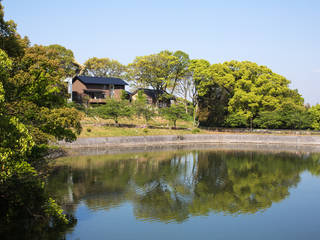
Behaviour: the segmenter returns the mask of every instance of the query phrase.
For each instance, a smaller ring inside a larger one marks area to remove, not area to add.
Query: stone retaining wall
[[[191,134],[187,135],[170,135],[148,136],[138,136],[116,137],[106,137],[84,138],[78,138],[74,143],[67,143],[62,141],[57,144],[68,148],[91,147],[114,146],[112,147],[119,146],[146,145],[176,144],[193,143],[243,143],[266,144],[274,144],[297,145],[320,145],[320,136],[316,136],[308,135],[304,136],[298,135],[277,135],[255,134]]]

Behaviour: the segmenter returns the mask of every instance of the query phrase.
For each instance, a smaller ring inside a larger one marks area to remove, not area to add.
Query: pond
[[[49,179],[47,188],[49,193],[54,196],[63,207],[66,213],[74,215],[77,219],[77,224],[62,235],[68,239],[210,239],[320,239],[320,155],[316,153],[290,152],[239,151],[231,150],[205,149],[207,150],[177,150],[135,153],[77,156],[59,159],[52,174]]]

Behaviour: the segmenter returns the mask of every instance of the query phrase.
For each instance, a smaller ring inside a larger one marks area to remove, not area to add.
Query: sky
[[[191,59],[205,59],[212,63],[219,63],[232,60],[248,60],[267,66],[275,72],[284,76],[291,81],[290,87],[298,90],[304,98],[306,103],[313,105],[320,102],[320,0],[189,0],[81,0],[57,0],[53,1],[33,0],[3,0],[6,20],[13,19],[18,25],[18,31],[22,36],[27,35],[33,44],[47,45],[52,44],[60,44],[73,51],[76,59],[82,63],[91,57],[106,57],[117,60],[125,65],[132,62],[136,56],[144,56],[166,50],[174,51],[181,50],[189,54]]]

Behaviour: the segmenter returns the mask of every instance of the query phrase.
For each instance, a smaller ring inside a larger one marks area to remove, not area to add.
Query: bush
[[[163,108],[160,110],[160,114],[166,119],[168,120],[172,123],[174,128],[176,128],[176,124],[177,120],[181,119],[182,120],[188,120],[189,116],[190,117],[185,111],[185,109],[183,105],[181,104],[174,104],[169,107],[165,108]]]
[[[193,134],[199,133],[201,131],[197,128],[193,128],[195,129],[192,129],[191,133],[192,131],[192,135]]]
[[[236,113],[228,116],[225,121],[225,125],[229,127],[247,127],[249,126],[248,121],[248,117],[246,115],[238,113]]]
[[[136,112],[137,116],[142,117],[144,118],[147,125],[148,125],[148,122],[156,115],[153,106],[148,104],[147,101],[147,99],[142,90],[140,90],[139,92],[138,90],[137,98],[134,103],[135,114]]]
[[[88,112],[90,116],[97,116],[103,119],[112,119],[114,120],[117,125],[119,121],[119,118],[124,117],[130,118],[134,113],[134,110],[132,106],[130,106],[129,102],[124,100],[119,101],[114,99],[110,99],[105,102],[107,103],[98,107],[92,108],[88,110]]]

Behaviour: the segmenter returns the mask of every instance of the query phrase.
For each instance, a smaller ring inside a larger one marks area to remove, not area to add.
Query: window
[[[114,94],[114,85],[110,85],[109,94],[110,92],[110,98],[113,98]]]

